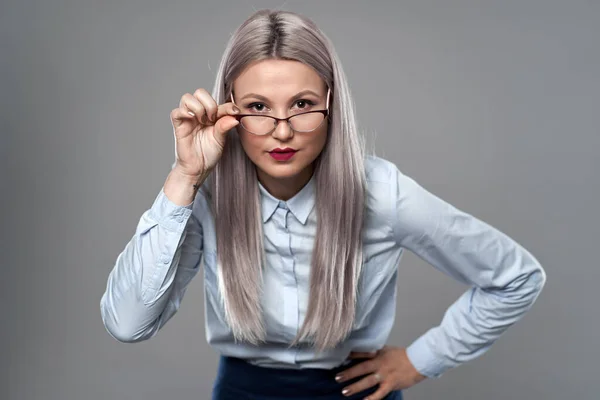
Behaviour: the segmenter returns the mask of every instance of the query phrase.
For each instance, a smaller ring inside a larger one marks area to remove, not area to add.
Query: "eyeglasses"
[[[329,113],[329,102],[330,90],[328,89],[326,105],[326,110],[316,110],[295,114],[286,118],[277,118],[272,116],[252,114],[239,114],[234,116],[245,130],[255,135],[267,135],[273,132],[277,127],[280,121],[286,121],[293,132],[306,133],[314,131],[322,125]],[[233,97],[233,93],[231,93],[231,101],[235,104]]]

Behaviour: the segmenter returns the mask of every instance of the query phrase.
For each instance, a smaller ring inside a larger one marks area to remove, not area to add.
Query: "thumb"
[[[225,139],[225,136],[228,131],[238,125],[239,121],[235,117],[227,115],[219,119],[214,126],[215,131],[215,135],[222,139]]]

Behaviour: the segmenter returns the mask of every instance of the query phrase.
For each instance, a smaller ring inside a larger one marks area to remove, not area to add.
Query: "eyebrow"
[[[291,98],[291,102],[292,101],[296,100],[308,94],[310,94],[316,96],[316,97],[320,97],[320,95],[313,91],[308,89],[300,92],[295,95]],[[253,93],[249,93],[239,99],[241,101],[247,98],[254,98],[258,99],[262,101],[268,102],[270,100],[266,97],[258,94]]]

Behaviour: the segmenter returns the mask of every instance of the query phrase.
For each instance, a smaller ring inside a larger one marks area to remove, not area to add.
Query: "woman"
[[[133,237],[118,257],[101,301],[102,318],[108,332],[122,343],[151,339],[178,310],[186,289],[203,260],[207,341],[222,354],[212,399],[401,399],[403,390],[479,356],[532,306],[545,282],[545,273],[536,258],[505,234],[434,196],[388,161],[366,153],[355,124],[352,99],[338,57],[325,35],[308,19],[290,12],[258,11],[247,19],[231,37],[220,66],[213,95],[201,88],[182,97],[179,106],[171,112],[176,145],[176,161],[153,205],[142,216]],[[397,266],[406,248],[440,270],[472,287],[448,308],[440,325],[428,331],[406,348],[385,345],[394,321]]]

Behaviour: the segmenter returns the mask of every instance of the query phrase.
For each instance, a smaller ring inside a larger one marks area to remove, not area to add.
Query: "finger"
[[[205,89],[201,88],[194,91],[194,96],[202,105],[206,111],[207,116],[209,121],[214,123],[217,118],[217,103],[209,93]]]
[[[170,116],[170,117],[175,128],[179,127],[183,122],[187,120],[191,120],[196,118],[194,114],[181,108],[176,108],[171,111]]]
[[[350,396],[357,393],[364,391],[375,386],[379,385],[379,381],[375,374],[369,374],[369,375],[358,381],[346,387],[342,390],[342,394],[346,396]]]
[[[206,115],[204,106],[200,102],[200,101],[193,96],[189,94],[185,94],[181,99],[180,104],[180,108],[183,108],[187,113],[192,112],[196,117],[199,123],[203,125],[206,125],[208,118]]]
[[[230,102],[226,103],[225,103],[218,106],[217,117],[218,119],[223,117],[227,115],[235,115],[240,113],[240,109],[234,104]]]
[[[377,355],[377,351],[373,351],[371,352],[351,352],[348,358],[354,359],[357,358],[372,358],[376,356]]]
[[[377,363],[372,360],[366,360],[368,361],[361,362],[337,374],[335,378],[337,382],[344,382],[360,376],[363,376],[377,371]]]
[[[216,135],[222,138],[225,136],[228,131],[239,124],[239,121],[235,118],[231,116],[226,116],[219,119],[215,125],[215,135]]]
[[[385,384],[381,384],[379,388],[373,393],[367,396],[364,400],[381,400],[385,398],[391,391]]]

